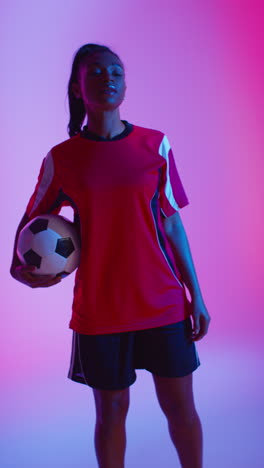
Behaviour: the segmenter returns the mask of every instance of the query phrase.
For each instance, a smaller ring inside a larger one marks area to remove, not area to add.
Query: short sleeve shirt
[[[62,206],[68,205],[73,207],[75,221],[81,235],[81,262],[75,273],[75,282],[73,295],[72,314],[68,327],[79,333],[94,335],[152,328],[183,320],[190,315],[184,284],[179,269],[176,264],[171,245],[164,231],[163,220],[178,211],[189,203],[181,181],[167,136],[161,131],[138,126],[123,120],[125,131],[111,139],[106,139],[91,132],[86,127],[75,136],[53,147],[43,160],[35,189],[28,203],[26,212],[30,219],[45,213],[58,214]]]

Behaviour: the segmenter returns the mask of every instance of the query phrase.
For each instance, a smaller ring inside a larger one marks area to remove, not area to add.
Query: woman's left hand
[[[200,340],[207,334],[209,325],[211,318],[202,299],[192,299],[192,302],[188,305],[190,305],[190,313],[192,317],[193,321],[192,337],[192,341],[196,341]]]

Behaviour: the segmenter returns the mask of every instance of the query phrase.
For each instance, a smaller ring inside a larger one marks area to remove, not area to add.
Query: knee
[[[197,412],[194,406],[192,405],[184,404],[186,405],[176,405],[170,404],[172,405],[163,405],[162,409],[169,423],[189,424],[190,423],[197,417]]]
[[[182,423],[186,422],[191,422],[195,418],[196,414],[196,410],[193,398],[189,398],[185,397],[182,398],[178,397],[172,398],[163,398],[159,400],[160,406],[168,421],[178,421]]]
[[[192,384],[192,374],[186,375],[188,376],[173,378],[165,378],[154,376],[155,386],[156,384],[156,391],[161,409],[169,421],[177,421],[182,423],[185,422],[192,421],[196,415],[196,411],[194,402]]]
[[[120,391],[106,391],[96,390],[94,391],[96,407],[97,422],[104,424],[104,425],[108,423],[111,424],[116,422],[120,422],[125,420],[129,407],[129,393],[128,389]]]

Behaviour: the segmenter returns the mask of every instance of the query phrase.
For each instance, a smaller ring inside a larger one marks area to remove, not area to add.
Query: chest
[[[128,147],[126,151],[116,148],[111,150],[103,151],[97,147],[88,151],[83,150],[76,156],[73,154],[68,156],[60,165],[60,177],[64,192],[74,194],[81,193],[79,194],[98,192],[117,192],[121,193],[134,192],[143,192],[151,196],[158,186],[160,175],[160,169],[163,161],[160,156],[145,149],[138,150]]]

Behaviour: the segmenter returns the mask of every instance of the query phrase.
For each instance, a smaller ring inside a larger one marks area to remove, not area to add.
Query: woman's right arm
[[[29,219],[28,215],[25,213],[22,218],[18,227],[15,238],[12,263],[10,269],[10,273],[13,278],[26,285],[32,288],[41,287],[48,287],[58,283],[61,281],[61,277],[55,277],[52,275],[34,275],[34,271],[38,269],[34,266],[30,265],[23,265],[19,259],[17,252],[17,245],[19,234],[23,227],[28,223]]]

